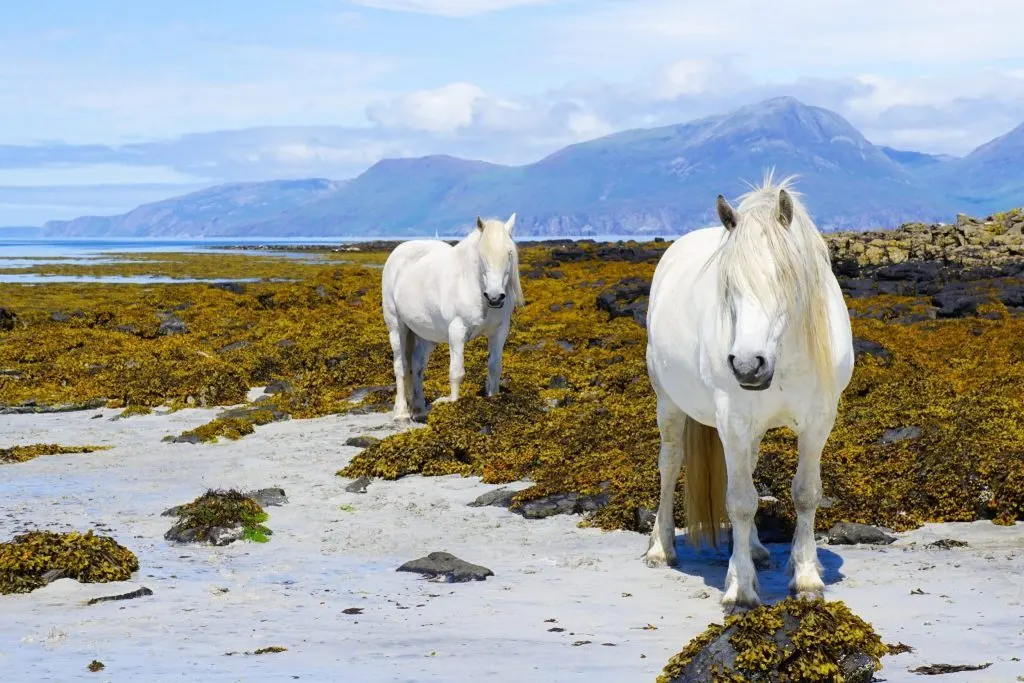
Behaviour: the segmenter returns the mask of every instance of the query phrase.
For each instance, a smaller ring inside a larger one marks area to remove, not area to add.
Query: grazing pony
[[[824,595],[814,536],[814,517],[822,495],[819,458],[836,419],[839,397],[851,378],[854,362],[849,314],[831,266],[828,248],[798,197],[789,190],[790,178],[773,185],[770,172],[762,186],[745,194],[736,210],[719,194],[716,209],[722,225],[693,231],[676,240],[663,254],[653,277],[649,300],[647,361],[649,376],[657,397],[657,417],[660,433],[660,503],[645,560],[650,567],[676,563],[673,499],[681,465],[686,464],[685,511],[689,541],[696,547],[707,541],[717,546],[723,523],[731,523],[732,549],[722,604],[728,612],[759,605],[754,560],[767,561],[770,555],[760,543],[754,523],[759,498],[752,477],[765,431],[786,425],[798,435],[798,464],[791,490],[798,516],[789,567],[791,591],[802,598]]]
[[[475,229],[454,246],[439,240],[411,240],[398,245],[387,258],[382,275],[382,308],[393,352],[396,393],[393,418],[398,422],[426,413],[423,385],[423,375],[431,352],[437,344],[448,343],[450,348],[450,395],[436,399],[435,403],[457,401],[464,374],[464,345],[480,335],[487,335],[489,352],[486,392],[489,397],[498,393],[502,367],[502,352],[509,330],[513,309],[524,305],[519,273],[517,247],[512,236],[516,216],[514,212],[507,221],[477,219]]]

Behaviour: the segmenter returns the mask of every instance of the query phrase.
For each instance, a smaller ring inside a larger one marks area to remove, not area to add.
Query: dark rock
[[[237,295],[241,295],[245,294],[246,290],[245,286],[241,283],[235,282],[223,282],[219,283],[214,283],[210,285],[211,288],[226,291]]]
[[[120,332],[133,335],[138,334],[138,329],[135,325],[127,324],[125,325],[120,325],[115,327],[114,330]]]
[[[366,493],[367,488],[372,481],[371,477],[363,476],[348,484],[345,488],[345,491],[351,493],[362,494]]]
[[[348,438],[345,443],[346,446],[362,448],[366,448],[380,442],[379,438],[367,435],[362,435]]]
[[[562,305],[560,304],[554,303],[556,304],[551,304],[549,307],[549,311],[554,312],[558,312],[562,310]]]
[[[0,331],[10,331],[14,329],[18,319],[17,315],[12,311],[6,308],[0,307]]]
[[[843,522],[835,525],[828,531],[828,542],[833,545],[851,545],[860,544],[883,545],[893,543],[896,538],[873,526],[863,524]]]
[[[983,670],[991,666],[991,662],[979,665],[962,665],[936,664],[918,667],[910,671],[922,675],[938,675],[971,671]]]
[[[599,309],[606,311],[609,315],[609,320],[619,317],[631,317],[640,327],[646,327],[646,316],[650,286],[650,280],[635,278],[626,278],[602,292],[598,295],[596,304]]]
[[[449,583],[475,581],[481,581],[494,574],[491,570],[481,566],[468,563],[446,552],[433,552],[425,557],[407,562],[395,571],[419,573],[430,579]]]
[[[292,384],[285,380],[275,380],[267,385],[264,390],[264,393],[269,395],[285,393],[291,393],[293,389]]]
[[[69,321],[72,317],[68,314],[63,312],[53,312],[50,317],[51,321],[61,323]]]
[[[549,382],[549,388],[554,389],[563,389],[568,387],[568,381],[566,377],[559,375],[551,378]]]
[[[253,499],[260,504],[261,507],[280,506],[286,504],[288,500],[284,490],[281,488],[273,487],[275,488],[267,488],[248,492],[244,495]]]
[[[117,595],[99,597],[90,599],[87,603],[87,605],[93,605],[99,603],[110,601],[116,601],[133,599],[141,597],[153,595],[153,592],[144,586],[134,591]]]
[[[46,584],[48,584],[61,579],[66,578],[66,574],[64,570],[60,569],[52,569],[44,572],[41,578]]]
[[[165,440],[170,443],[184,443],[196,445],[202,443],[201,437],[196,434],[184,434],[183,435],[175,436]]]
[[[955,548],[968,547],[969,543],[953,539],[942,539],[926,544],[926,548],[945,549],[950,549]]]
[[[589,252],[575,246],[571,246],[560,249],[553,249],[551,253],[552,258],[560,262],[579,262],[588,260],[592,257]]]
[[[525,502],[513,511],[528,519],[540,519],[561,514],[580,514],[590,512],[595,512],[606,506],[610,501],[610,495],[603,493],[592,495],[583,495],[573,492],[549,495]]]
[[[545,345],[545,341],[541,341],[534,344],[522,345],[516,348],[516,353],[530,352],[535,351],[539,351],[543,349]]]
[[[883,345],[871,341],[855,337],[853,341],[853,346],[856,358],[859,359],[864,355],[868,355],[876,358],[884,365],[889,365],[892,360],[892,355]]]
[[[279,348],[291,348],[297,346],[296,342],[290,339],[284,339],[275,343],[275,346]]]
[[[156,333],[160,336],[167,336],[179,334],[185,334],[189,331],[187,326],[183,320],[176,315],[168,313],[169,314],[162,314],[162,321]]]
[[[347,400],[351,403],[363,403],[367,398],[376,394],[383,393],[395,390],[395,384],[385,386],[382,385],[365,387],[354,390]]]
[[[243,340],[242,341],[234,342],[220,348],[215,351],[219,354],[228,353],[235,351],[244,349],[251,346],[251,342]]]
[[[642,507],[638,507],[635,512],[635,523],[636,529],[639,533],[648,534],[652,532],[654,528],[656,520],[656,512]]]
[[[467,504],[470,507],[481,507],[490,506],[507,508],[511,505],[513,497],[519,492],[503,487],[498,489],[484,493],[473,501]]]
[[[555,343],[565,352],[571,352],[575,349],[574,345],[570,342],[562,339],[558,339]]]
[[[211,527],[205,530],[207,541],[214,546],[224,546],[241,539],[244,534],[244,528],[240,525],[235,527]],[[164,538],[169,541],[181,543],[193,543],[197,542],[201,530],[196,528],[185,529],[180,523],[174,525],[165,533]]]
[[[921,429],[915,426],[911,426],[894,429],[886,429],[883,434],[877,442],[879,445],[885,445],[907,440],[917,440],[922,434]]]
[[[967,293],[962,284],[946,289],[932,296],[931,303],[937,307],[936,315],[940,318],[960,318],[976,315],[978,306],[990,301],[989,297],[984,295]]]

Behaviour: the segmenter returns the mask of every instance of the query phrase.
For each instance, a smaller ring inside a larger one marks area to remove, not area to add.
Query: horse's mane
[[[510,276],[514,297],[514,306],[518,308],[525,305],[525,301],[520,280],[518,252],[517,246],[514,240],[505,229],[505,221],[493,220],[483,220],[483,230],[474,227],[468,235],[462,241],[466,243],[478,243],[480,254],[485,260],[495,268],[502,269],[509,264]]]
[[[729,232],[717,251],[721,300],[725,301],[732,292],[740,291],[746,296],[753,296],[769,307],[778,301],[785,307],[790,321],[799,325],[798,335],[816,370],[821,389],[829,399],[834,396],[835,386],[832,365],[833,354],[827,303],[828,279],[832,272],[828,247],[796,192],[791,189],[793,175],[775,183],[770,170],[759,187],[754,187],[741,197],[737,212],[741,222]],[[793,209],[792,221],[787,229],[778,220],[780,189],[791,195]]]

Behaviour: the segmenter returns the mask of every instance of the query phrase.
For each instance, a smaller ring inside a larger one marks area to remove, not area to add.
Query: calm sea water
[[[368,237],[364,238],[252,239],[197,240],[92,240],[0,239],[0,268],[19,268],[57,263],[100,264],[131,259],[113,254],[216,251],[231,247],[238,247],[267,245],[284,247],[302,245],[342,245],[387,238]],[[112,282],[135,283],[187,282],[192,280],[151,277],[90,277],[0,273],[0,283]],[[317,258],[314,253],[255,250],[240,252],[260,256],[287,256],[297,258]],[[638,238],[635,237],[610,235],[606,236],[589,236],[585,239],[611,242]],[[521,240],[544,241],[562,238],[546,237],[525,237]],[[236,248],[231,253],[240,253]]]

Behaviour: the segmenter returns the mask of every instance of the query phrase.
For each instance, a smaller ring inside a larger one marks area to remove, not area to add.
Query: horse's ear
[[[727,230],[731,230],[735,228],[738,222],[735,212],[723,196],[719,194],[716,201],[716,206],[718,215],[723,225]]]
[[[784,227],[788,228],[792,222],[794,209],[792,199],[785,189],[780,189],[779,202],[778,218],[780,222]]]
[[[506,221],[505,226],[507,231],[509,235],[512,235],[514,228],[516,220],[516,213],[512,213],[508,220]]]
[[[478,216],[476,219],[476,229],[482,231],[484,230],[484,223],[481,217]]]

